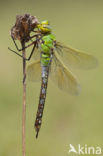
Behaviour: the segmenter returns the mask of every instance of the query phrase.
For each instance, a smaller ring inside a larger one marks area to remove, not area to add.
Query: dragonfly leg
[[[31,39],[35,37],[37,37],[37,35],[34,35],[29,38]]]
[[[35,49],[37,42],[36,41],[34,42],[26,47],[26,48],[30,46],[34,43],[34,45],[30,54],[28,58],[24,58],[25,60],[29,61],[31,58]],[[8,47],[9,50],[13,52],[19,56],[23,58],[23,56],[21,55],[17,52]]]
[[[18,51],[22,51],[24,48],[19,49],[13,37],[11,37],[14,43],[16,48]]]
[[[17,52],[8,47],[8,49],[16,54],[21,57],[24,57],[21,55]]]
[[[37,34],[36,34],[32,36],[30,36],[30,40],[31,39],[40,35],[41,37],[41,34],[39,33]],[[38,31],[34,31],[32,32],[36,32]]]
[[[34,52],[37,42],[35,42],[35,43],[29,56],[28,59],[25,60],[29,61],[30,60]]]
[[[32,43],[28,45],[23,48],[19,49],[13,37],[12,36],[13,43],[14,41],[15,46],[18,51],[21,51],[29,47],[35,43],[37,41],[32,41]],[[35,35],[29,38],[32,39],[33,37],[37,37]]]

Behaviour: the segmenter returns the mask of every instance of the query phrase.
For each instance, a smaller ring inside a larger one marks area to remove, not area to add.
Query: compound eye
[[[40,23],[43,25],[49,25],[49,21],[47,20],[43,21]]]

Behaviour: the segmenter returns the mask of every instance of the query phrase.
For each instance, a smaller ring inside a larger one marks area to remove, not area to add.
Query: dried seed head
[[[16,16],[16,21],[15,25],[11,28],[11,36],[16,40],[25,40],[26,42],[30,40],[29,39],[31,31],[33,31],[36,27],[38,23],[38,21],[36,17],[34,16],[29,15],[31,14],[24,14],[23,16],[19,15]]]

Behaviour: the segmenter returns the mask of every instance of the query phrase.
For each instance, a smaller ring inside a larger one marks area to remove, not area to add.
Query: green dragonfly
[[[96,58],[92,56],[81,52],[64,45],[60,42],[56,41],[54,34],[52,34],[52,30],[48,22],[49,21],[42,21],[41,23],[37,25],[38,29],[37,41],[37,45],[35,50],[34,57],[32,57],[36,60],[33,63],[28,66],[27,71],[28,77],[30,81],[37,81],[41,80],[41,88],[39,102],[37,114],[36,116],[35,127],[37,133],[36,138],[38,135],[38,133],[40,129],[42,121],[43,112],[46,96],[47,87],[48,83],[48,76],[52,79],[55,84],[62,90],[73,95],[78,95],[80,92],[80,87],[79,83],[76,78],[69,69],[69,68],[68,67],[75,67],[77,68],[88,69],[93,68],[97,66],[97,62]],[[67,67],[66,64],[67,65],[69,66]]]
[[[49,24],[48,20],[46,20],[39,23],[37,25],[37,31],[33,31],[35,32],[34,38],[35,36],[35,41],[33,41],[31,45],[29,46],[34,45],[31,53],[29,58],[27,60],[31,60],[31,56],[34,60],[34,62],[29,65],[27,69],[27,73],[29,81],[37,81],[41,80],[41,86],[39,102],[35,123],[36,137],[37,139],[39,133],[42,121],[42,119],[44,107],[46,96],[48,81],[48,77],[50,77],[53,81],[61,90],[71,94],[74,95],[78,95],[80,92],[80,87],[79,83],[68,67],[71,67],[85,69],[91,69],[96,67],[97,65],[97,59],[93,56],[84,53],[64,45],[60,42],[56,41],[55,35],[52,32],[52,30]],[[29,47],[28,45],[26,48]]]

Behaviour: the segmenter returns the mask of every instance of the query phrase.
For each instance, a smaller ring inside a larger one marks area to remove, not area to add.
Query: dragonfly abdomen
[[[42,81],[40,95],[38,109],[36,117],[35,125],[35,129],[37,133],[36,136],[37,139],[38,135],[42,122],[42,119],[44,107],[46,96],[47,87],[48,81],[49,69],[51,64],[52,58],[52,50],[54,47],[53,43],[54,44],[55,37],[54,35],[50,33],[51,34],[47,34],[42,37],[42,42],[40,46],[41,48],[41,59],[42,75]]]
[[[38,109],[36,117],[35,125],[35,129],[37,133],[36,136],[37,139],[38,135],[42,122],[42,119],[44,107],[46,96],[47,87],[48,81],[49,67],[50,66],[43,66],[42,69],[42,81],[40,95]]]

